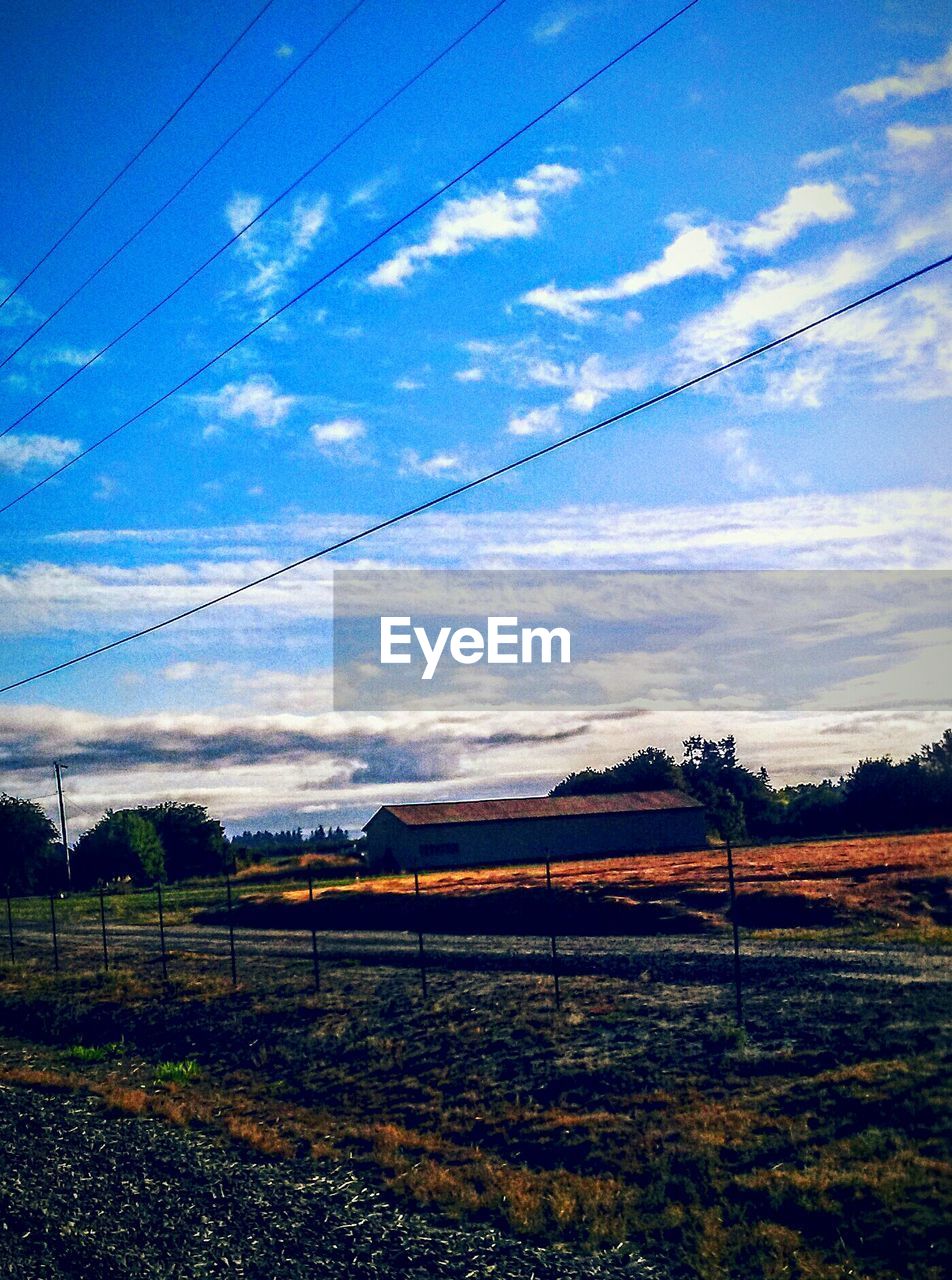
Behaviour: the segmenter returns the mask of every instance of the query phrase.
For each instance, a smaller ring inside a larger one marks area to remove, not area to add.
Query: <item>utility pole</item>
[[[67,880],[68,886],[71,882],[71,868],[67,832],[65,808],[63,795],[61,771],[69,766],[55,762],[54,766],[57,788],[63,851],[65,860]]]

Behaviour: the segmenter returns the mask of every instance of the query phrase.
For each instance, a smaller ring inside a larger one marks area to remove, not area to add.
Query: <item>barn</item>
[[[517,863],[545,858],[558,859],[619,855],[638,852],[700,848],[706,844],[705,809],[696,801],[675,789],[594,795],[552,796],[391,805],[380,808],[363,828],[367,835],[367,862],[369,867],[410,869]]]

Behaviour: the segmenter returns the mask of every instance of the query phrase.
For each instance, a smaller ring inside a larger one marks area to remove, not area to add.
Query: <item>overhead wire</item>
[[[0,687],[0,693],[5,693],[152,634],[222,603],[263,584],[421,514],[639,413],[664,402],[773,350],[947,265],[952,261],[951,253],[918,268],[787,333],[751,349],[623,410],[418,504],[206,601],[69,659]]]
[[[163,122],[146,140],[132,156],[72,222],[53,244],[0,301],[0,309],[16,295],[35,273],[72,234],[143,155],[160,137],[272,6],[275,0],[267,0],[231,43]]]
[[[290,82],[368,1],[356,0],[349,10],[321,36],[319,40],[191,173],[166,200],[162,203],[110,254],[14,348],[0,360],[1,370],[40,334],[59,315],[107,268],[114,262],[165,212],[169,209],[228,146]]]
[[[164,393],[15,497],[0,507],[0,514],[6,512],[172,397],[318,288],[453,189],[579,93],[596,81],[698,4],[700,0],[689,0],[682,7],[592,73],[484,154],[376,234]],[[126,332],[128,333],[164,303],[159,303]],[[59,386],[64,386],[83,370],[79,368]],[[9,431],[30,414],[25,414],[5,430]],[[36,404],[32,412],[48,399],[55,391]],[[186,285],[186,280],[164,302]]]
[[[183,280],[104,346],[77,366],[70,374],[33,404],[0,432],[0,439],[21,424],[68,386],[84,372],[165,306],[320,168],[327,161],[432,69],[501,7],[507,0],[497,0],[488,10],[386,99],[356,126],[351,129],[315,162],[299,175],[252,218],[188,274]]]

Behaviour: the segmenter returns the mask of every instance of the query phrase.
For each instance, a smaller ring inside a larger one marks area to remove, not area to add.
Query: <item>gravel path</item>
[[[208,1277],[250,1280],[417,1280],[439,1277],[449,1280],[664,1280],[664,1272],[638,1259],[615,1253],[582,1257],[553,1248],[537,1248],[510,1239],[490,1229],[442,1227],[390,1205],[345,1166],[319,1166],[310,1161],[268,1162],[219,1145],[201,1132],[176,1130],[153,1120],[111,1116],[96,1099],[0,1086],[0,1276],[25,1280],[182,1280]]]

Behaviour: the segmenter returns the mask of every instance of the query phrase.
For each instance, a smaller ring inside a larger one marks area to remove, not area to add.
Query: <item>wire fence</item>
[[[943,943],[903,930],[899,952],[882,929],[851,938],[843,922],[867,900],[884,902],[884,885],[905,903],[940,916],[950,888],[942,858],[931,878],[914,862],[858,862],[848,849],[829,846],[821,865],[805,867],[795,845],[733,850],[730,845],[663,855],[666,878],[659,878],[660,855],[640,855],[577,863],[543,861],[511,867],[418,871],[347,886],[297,878],[250,885],[230,876],[196,883],[5,898],[5,961],[61,973],[120,968],[168,978],[197,973],[225,975],[233,986],[300,979],[304,988],[319,994],[335,963],[416,970],[419,997],[428,1000],[435,973],[523,971],[546,977],[556,1011],[571,997],[572,975],[635,975],[646,962],[723,989],[738,1026],[744,1027],[747,996],[758,991],[764,962],[788,962],[799,983],[833,967],[841,978],[948,979]],[[931,955],[937,963],[924,972],[921,964]]]

